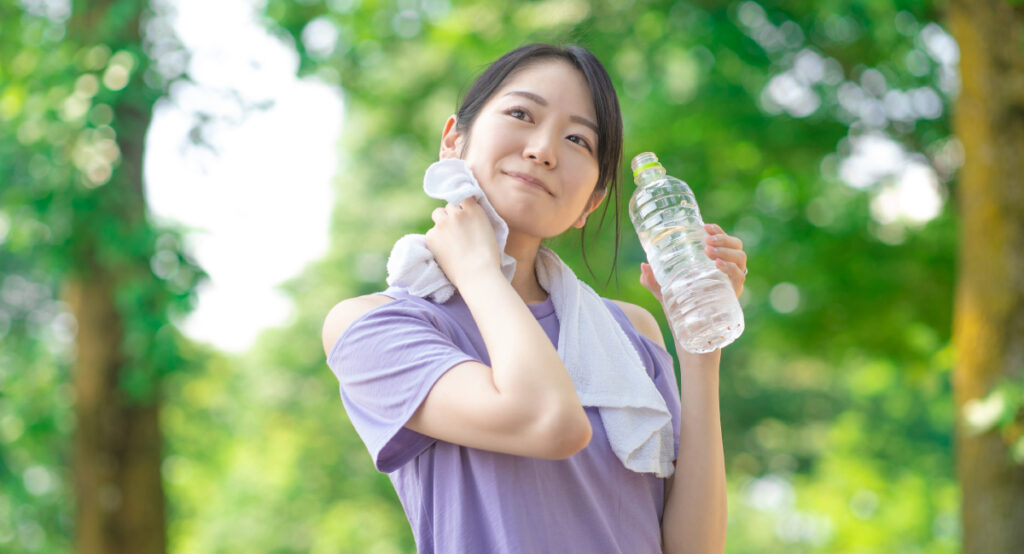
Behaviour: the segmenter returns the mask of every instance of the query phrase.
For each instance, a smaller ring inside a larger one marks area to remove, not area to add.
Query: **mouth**
[[[551,192],[542,181],[525,173],[513,171],[505,171],[504,173],[512,178],[520,181],[529,186],[534,187],[553,196]]]

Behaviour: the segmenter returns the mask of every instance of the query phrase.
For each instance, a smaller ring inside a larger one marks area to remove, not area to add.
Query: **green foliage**
[[[626,156],[648,150],[657,152],[670,172],[692,184],[706,217],[743,238],[752,268],[743,300],[748,332],[723,355],[722,403],[731,496],[729,552],[957,551],[957,499],[951,460],[950,328],[956,222],[949,203],[927,224],[878,222],[871,206],[886,183],[855,189],[840,181],[838,165],[851,153],[851,139],[869,130],[837,100],[843,83],[861,83],[870,69],[883,76],[886,89],[938,88],[942,67],[922,52],[921,30],[938,16],[929,2],[876,3],[844,2],[766,4],[760,13],[779,36],[757,25],[757,5],[736,3],[723,6],[678,2],[634,2],[425,3],[420,6],[374,2],[304,3],[270,0],[265,13],[292,37],[302,57],[301,71],[343,88],[347,114],[330,253],[286,286],[299,305],[295,325],[266,333],[245,367],[282,394],[279,404],[263,400],[304,437],[332,437],[288,444],[303,451],[290,461],[262,457],[272,478],[262,480],[267,496],[247,509],[285,514],[277,525],[298,542],[265,538],[276,552],[312,548],[311,536],[342,550],[370,546],[348,530],[365,520],[342,518],[356,503],[380,514],[388,535],[379,549],[412,550],[411,537],[387,479],[374,473],[363,446],[345,420],[334,382],[318,352],[318,328],[324,314],[339,299],[383,289],[385,255],[399,235],[427,230],[432,205],[418,187],[424,168],[435,159],[441,126],[474,76],[503,51],[532,40],[583,42],[605,61],[618,88],[626,120]],[[623,167],[619,221],[623,230],[618,275],[603,283],[614,258],[613,218],[587,230],[588,257],[596,271],[591,282],[603,294],[640,304],[662,318],[656,303],[637,281],[642,253],[624,213],[632,179]],[[836,75],[812,85],[821,107],[801,118],[764,104],[761,92],[806,49],[818,53]],[[946,115],[933,119],[889,121],[877,129],[931,160],[950,143]],[[306,51],[301,34],[311,20],[327,21],[339,34],[332,52]],[[580,275],[588,278],[575,233],[549,242]],[[206,536],[217,526],[198,509],[190,520],[203,529],[183,536]],[[208,466],[211,476],[239,467],[223,460]],[[199,543],[210,549],[240,548],[212,539]],[[796,290],[795,307],[774,298]],[[340,514],[331,524],[313,514]],[[942,96],[943,114],[948,113],[950,97]],[[268,419],[259,433],[277,427]]]
[[[66,285],[75,278],[111,278],[116,288],[115,304],[122,321],[120,386],[129,402],[152,403],[159,397],[160,379],[189,365],[181,350],[182,338],[169,319],[185,315],[193,306],[195,285],[205,276],[184,249],[178,229],[148,221],[142,191],[141,170],[128,154],[141,148],[153,103],[164,93],[165,80],[155,72],[131,22],[146,5],[127,0],[106,3],[102,18],[91,20],[82,11],[96,6],[75,2],[73,14],[63,13],[56,4],[0,0],[0,271],[0,470],[0,550],[7,552],[62,552],[71,549],[73,512],[70,453],[73,428],[72,373],[76,357],[74,340],[77,324],[64,299]]]
[[[968,401],[964,404],[962,411],[963,421],[969,433],[975,435],[997,430],[1010,449],[1010,456],[1016,464],[1024,464],[1024,378],[1004,378],[996,384],[986,396]]]
[[[84,114],[66,121],[67,98],[102,74],[121,47],[69,43],[47,20],[22,14],[18,2],[0,1],[0,157],[4,178],[0,192],[0,270],[21,277],[38,299],[28,308],[0,302],[0,331],[10,320],[0,357],[0,550],[23,535],[47,537],[32,550],[62,551],[68,546],[67,436],[71,429],[67,373],[72,359],[59,325],[39,325],[30,313],[61,313],[57,288],[73,251],[72,215],[106,235],[105,260],[149,260],[155,275],[127,275],[118,300],[141,361],[173,370],[192,360],[192,371],[167,373],[162,420],[169,452],[164,468],[169,498],[171,549],[180,552],[410,552],[415,545],[387,476],[378,474],[341,408],[336,381],[325,366],[318,332],[324,314],[341,298],[382,290],[386,255],[400,235],[427,230],[433,205],[419,189],[424,169],[436,158],[441,127],[474,76],[503,51],[533,40],[582,42],[606,63],[618,90],[625,118],[627,159],[640,151],[656,151],[669,172],[692,185],[706,217],[744,240],[750,271],[743,299],[748,331],[723,353],[721,392],[730,493],[729,552],[956,552],[958,498],[952,470],[951,309],[957,224],[950,201],[927,223],[880,217],[876,206],[892,179],[854,188],[842,182],[840,169],[858,138],[872,132],[893,138],[937,171],[944,196],[952,197],[957,142],[950,139],[948,69],[927,52],[922,32],[941,16],[927,0],[730,3],[647,1],[420,2],[267,0],[266,25],[292,42],[301,56],[300,71],[342,88],[347,108],[330,252],[285,286],[298,305],[293,323],[264,333],[253,351],[237,357],[184,345],[159,313],[187,310],[198,273],[174,231],[147,231],[102,217],[116,200],[93,195],[87,171],[74,165],[75,144],[103,145],[116,92],[100,88]],[[623,167],[618,221],[623,230],[618,274],[605,284],[614,256],[614,208],[600,230],[591,217],[586,240],[593,278],[584,266],[575,233],[554,239],[549,244],[602,294],[640,304],[664,321],[656,302],[637,281],[643,254],[624,212],[632,176]],[[870,125],[842,99],[853,89],[878,87],[867,94],[883,107],[886,91],[937,90],[941,111],[937,117],[888,118]],[[765,89],[810,53],[824,60],[824,76],[807,86],[820,104],[809,113],[793,113],[766,99]],[[302,34],[314,19],[338,31],[330,52],[307,48]],[[124,386],[145,395],[149,381],[128,375]],[[44,490],[37,466],[46,468],[57,486]],[[128,50],[144,66],[145,52]]]
[[[73,428],[72,393],[68,381],[69,365],[67,353],[70,334],[61,322],[52,326],[41,315],[59,309],[51,301],[36,309],[37,319],[22,318],[13,313],[6,334],[0,342],[0,484],[0,548],[6,552],[65,552],[70,550],[71,513],[67,508],[73,504],[69,475],[70,434]],[[6,287],[12,286],[8,276],[4,281]],[[36,293],[43,294],[49,291],[36,289]]]

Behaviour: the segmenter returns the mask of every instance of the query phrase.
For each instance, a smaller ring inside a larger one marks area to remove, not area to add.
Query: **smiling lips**
[[[551,193],[543,182],[536,178],[525,173],[513,171],[504,171],[505,174],[524,183],[538,188],[551,195]]]

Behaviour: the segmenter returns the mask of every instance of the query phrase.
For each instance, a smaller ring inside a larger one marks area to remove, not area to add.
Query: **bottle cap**
[[[661,167],[657,157],[654,153],[649,152],[645,152],[635,156],[631,163],[634,178],[647,169],[655,167]]]

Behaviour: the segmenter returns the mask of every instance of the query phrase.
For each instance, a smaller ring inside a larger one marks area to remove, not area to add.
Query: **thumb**
[[[641,263],[641,272],[640,281],[643,286],[655,294],[660,294],[660,285],[654,275],[652,266],[647,263]]]
[[[654,274],[653,269],[648,263],[641,263],[641,274],[640,281],[643,286],[648,289],[659,302],[663,301],[661,286],[658,282]]]

